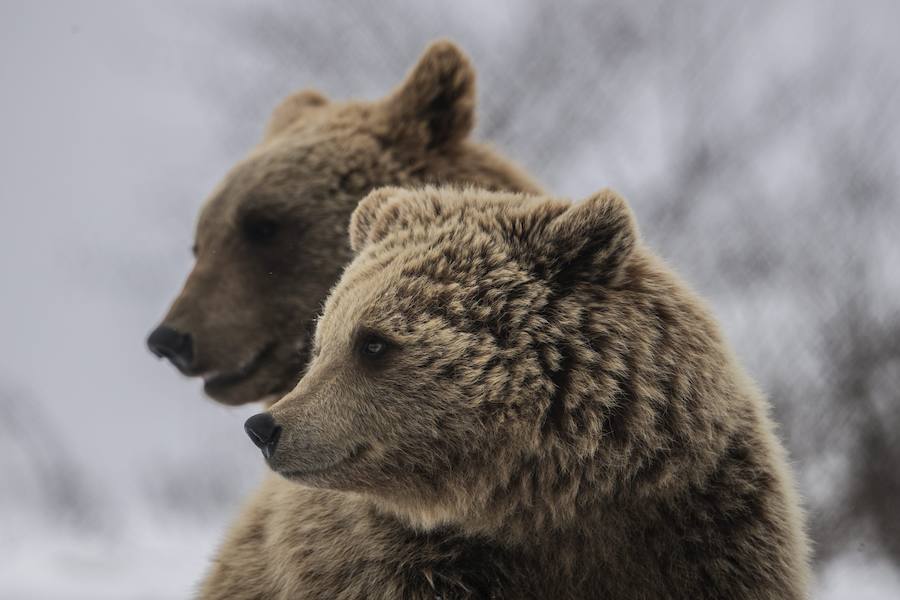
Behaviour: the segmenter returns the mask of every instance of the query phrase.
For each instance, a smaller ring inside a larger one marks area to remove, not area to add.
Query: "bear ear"
[[[400,141],[414,144],[419,148],[433,149],[460,142],[469,134],[474,125],[475,87],[475,73],[467,58],[457,46],[446,40],[439,40],[429,46],[401,85],[386,101],[391,133]]]
[[[386,210],[388,204],[397,199],[398,195],[402,195],[404,190],[394,187],[384,187],[374,190],[361,200],[352,214],[349,226],[349,233],[351,249],[355,254],[359,254],[364,247],[383,238],[397,213]]]
[[[638,242],[639,236],[633,214],[625,200],[612,190],[604,189],[583,201],[572,206],[554,219],[545,231],[547,246],[544,250],[552,253],[549,257],[555,267],[550,275],[558,283],[565,285],[580,281],[594,281],[613,285],[619,281],[623,268]]]
[[[265,131],[264,139],[272,138],[282,132],[299,119],[303,112],[311,108],[322,106],[328,103],[327,97],[314,90],[304,90],[293,93],[283,100],[273,111]]]

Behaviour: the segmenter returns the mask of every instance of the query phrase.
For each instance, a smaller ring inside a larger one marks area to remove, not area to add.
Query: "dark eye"
[[[370,366],[381,365],[387,354],[389,354],[394,346],[388,339],[376,332],[364,328],[357,333],[357,343],[356,350],[363,363]]]
[[[370,336],[363,340],[363,343],[361,347],[361,352],[364,356],[373,358],[382,355],[387,349],[387,342],[376,336]]]
[[[277,222],[269,218],[261,217],[248,217],[243,221],[242,226],[243,232],[245,236],[250,242],[257,243],[262,243],[271,240],[277,233],[279,226]]]

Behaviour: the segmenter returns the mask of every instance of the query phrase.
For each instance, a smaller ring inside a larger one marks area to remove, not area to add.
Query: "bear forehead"
[[[546,283],[536,278],[513,259],[494,253],[485,261],[466,261],[463,257],[446,259],[438,247],[432,252],[417,252],[411,247],[374,273],[361,270],[354,273],[340,285],[332,296],[317,330],[317,337],[321,347],[341,347],[354,340],[358,331],[373,330],[401,344],[411,343],[416,347],[440,347],[446,350],[448,343],[472,344],[485,350],[499,346],[510,347],[512,338],[529,340],[534,328],[546,325],[545,319],[536,320],[532,317],[548,304],[552,291]]]
[[[426,210],[423,214],[427,218],[420,223],[399,227],[396,233],[371,246],[347,269],[326,310],[340,327],[349,331],[354,323],[393,330],[414,329],[416,324],[438,317],[450,325],[466,324],[465,328],[470,329],[476,324],[499,316],[515,307],[542,306],[541,299],[549,294],[549,286],[532,272],[528,257],[518,246],[521,240],[509,234],[509,229],[499,225],[498,218],[510,217],[509,207],[480,206],[475,210],[466,210],[464,205],[450,206],[438,217]]]
[[[456,210],[437,216],[424,213],[420,221],[401,221],[395,226],[396,232],[371,247],[361,262],[363,267],[378,272],[374,280],[382,280],[391,287],[388,293],[410,295],[410,290],[420,293],[438,290],[463,290],[473,287],[484,287],[517,281],[527,276],[527,265],[518,249],[518,240],[496,225],[497,212],[485,208],[476,211]]]
[[[414,257],[421,252],[443,256],[447,261],[455,261],[464,273],[472,268],[466,261],[489,261],[498,254],[519,254],[533,244],[550,222],[572,205],[568,202],[542,197],[500,192],[487,192],[470,188],[461,189],[425,187],[421,189],[408,190],[396,188],[384,188],[369,230],[370,243],[363,256],[381,256],[391,253],[400,255],[403,248],[410,250],[407,254]]]
[[[200,220],[230,221],[248,211],[272,209],[279,210],[302,208],[316,212],[320,209],[329,212],[328,200],[337,192],[356,194],[367,186],[373,175],[383,169],[377,165],[381,156],[377,142],[372,137],[334,132],[330,133],[315,133],[266,145],[257,149],[236,165],[209,197],[201,213]],[[309,198],[308,194],[315,194],[316,198]]]
[[[469,187],[461,188],[428,186],[420,189],[408,189],[392,188],[385,191],[390,199],[387,206],[392,207],[401,215],[406,214],[417,217],[420,224],[427,225],[433,230],[451,224],[459,224],[469,227],[475,227],[491,235],[512,239],[518,236],[526,236],[532,233],[531,229],[547,223],[558,216],[571,206],[571,202],[540,196],[534,196],[516,193],[487,191]],[[460,241],[450,240],[452,244]]]

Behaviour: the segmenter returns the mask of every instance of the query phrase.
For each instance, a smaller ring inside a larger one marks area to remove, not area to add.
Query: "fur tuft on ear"
[[[553,221],[546,233],[554,256],[556,282],[564,286],[579,281],[600,281],[614,285],[620,278],[624,266],[638,242],[639,236],[633,214],[625,200],[612,190],[604,189],[583,201],[572,206]]]
[[[349,226],[349,233],[351,249],[357,254],[367,245],[382,238],[387,229],[383,221],[388,217],[384,214],[384,207],[399,194],[403,193],[402,189],[394,187],[384,187],[374,190],[361,200],[352,214]]]
[[[392,133],[400,140],[422,148],[431,149],[458,143],[468,135],[474,126],[475,86],[475,73],[467,58],[457,46],[446,40],[439,40],[429,45],[402,85],[385,101]]]
[[[266,128],[264,138],[268,139],[277,135],[282,132],[298,120],[302,113],[308,109],[325,105],[328,101],[324,95],[314,90],[303,90],[294,93],[283,100],[274,110]]]

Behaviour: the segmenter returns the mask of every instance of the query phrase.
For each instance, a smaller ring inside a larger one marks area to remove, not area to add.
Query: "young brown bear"
[[[185,375],[204,377],[206,394],[228,405],[279,397],[293,388],[308,358],[310,323],[351,255],[345,234],[350,215],[360,199],[375,187],[388,184],[406,186],[430,182],[469,183],[485,188],[535,192],[539,189],[523,172],[484,146],[466,140],[474,124],[474,71],[462,53],[450,42],[437,42],[427,49],[404,83],[390,97],[374,102],[330,102],[317,92],[304,90],[289,97],[276,108],[261,143],[228,174],[201,211],[196,232],[196,265],[164,320],[147,341],[153,352],[172,361]]]
[[[316,332],[313,360],[296,389],[245,425],[278,476],[270,479],[234,529],[206,583],[203,598],[439,598],[798,599],[807,595],[807,547],[797,498],[763,398],[736,363],[706,307],[641,243],[627,203],[607,190],[579,204],[545,198],[428,188],[417,191],[386,189],[372,193],[357,207],[351,222],[351,242],[357,254],[327,302]]]

